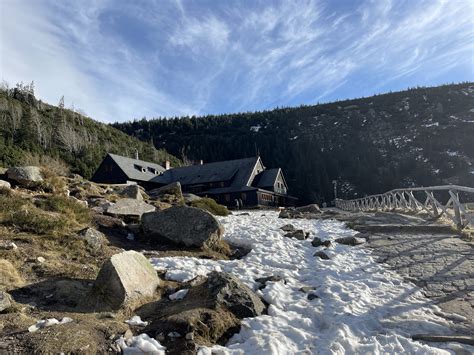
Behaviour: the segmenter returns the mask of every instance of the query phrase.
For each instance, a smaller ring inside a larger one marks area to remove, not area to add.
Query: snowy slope
[[[279,220],[275,212],[251,212],[249,216],[231,216],[220,219],[226,228],[225,238],[233,243],[252,247],[252,251],[241,260],[225,261],[216,261],[182,257],[156,258],[151,261],[157,269],[166,270],[166,278],[183,281],[214,270],[232,272],[253,289],[257,290],[259,284],[253,280],[260,277],[274,275],[282,276],[287,282],[268,282],[266,287],[258,293],[270,304],[267,315],[243,320],[241,331],[230,340],[226,347],[202,348],[200,354],[297,354],[390,353],[450,353],[452,350],[441,350],[437,344],[428,345],[410,340],[410,335],[417,333],[431,333],[448,334],[450,323],[434,314],[438,309],[430,304],[415,285],[403,282],[402,278],[375,262],[369,251],[361,247],[351,247],[337,244],[327,251],[332,260],[322,260],[312,256],[319,249],[311,246],[311,238],[305,241],[284,238],[280,227],[289,222],[324,239],[334,239],[341,236],[356,234],[341,223],[334,221],[300,220]],[[311,291],[319,297],[311,300],[299,289],[303,286],[314,286],[317,290]],[[461,345],[449,344],[444,348],[459,349]],[[474,347],[464,346],[466,350],[473,352]]]

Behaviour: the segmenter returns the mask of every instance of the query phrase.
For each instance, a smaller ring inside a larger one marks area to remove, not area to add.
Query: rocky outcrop
[[[11,184],[9,182],[2,180],[0,180],[0,189],[3,188],[9,189],[11,188]]]
[[[120,195],[126,198],[134,199],[139,201],[143,201],[143,192],[140,186],[138,185],[128,185],[120,191]]]
[[[183,206],[175,206],[162,211],[144,214],[141,221],[143,233],[146,237],[158,242],[171,243],[188,247],[211,247],[217,244],[220,240],[223,234],[224,230],[219,221],[211,214],[203,210],[191,207]]]
[[[118,309],[123,306],[132,301],[139,301],[154,295],[156,288],[160,285],[160,281],[155,270],[148,260],[143,254],[131,250],[114,255],[104,263],[93,286],[92,296],[95,303],[108,306],[112,309]]]
[[[306,219],[321,218],[323,214],[318,205],[314,204],[296,208],[290,208],[282,210],[279,215],[279,218],[287,218],[300,219],[304,218]]]
[[[119,200],[113,205],[107,208],[107,213],[111,215],[117,216],[121,216],[128,217],[126,216],[137,217],[141,217],[145,213],[151,212],[155,211],[155,207],[142,201],[139,201],[135,199],[128,198],[124,198]]]
[[[101,250],[103,245],[104,244],[106,239],[104,234],[100,232],[93,228],[85,228],[78,233],[79,238],[83,239],[87,244],[89,248],[90,249],[94,252],[97,252]]]
[[[295,210],[302,213],[317,214],[322,212],[318,205],[316,204],[310,204],[310,205],[299,207],[298,206]]]
[[[183,202],[183,196],[180,182],[175,182],[168,185],[155,189],[148,191],[148,194],[151,199],[158,199],[164,202],[173,203]]]
[[[190,193],[183,193],[183,197],[186,204],[196,201],[201,200],[202,198],[194,194]]]
[[[285,237],[292,238],[300,240],[304,240],[308,238],[310,234],[309,232],[306,232],[300,229],[294,231],[286,233],[284,236]]]
[[[28,185],[32,183],[39,182],[43,181],[40,168],[35,166],[25,166],[23,167],[13,167],[8,169],[7,172],[8,179],[12,180],[22,185]]]
[[[365,242],[365,239],[353,236],[349,236],[347,237],[337,238],[335,241],[340,244],[354,246],[366,243]]]

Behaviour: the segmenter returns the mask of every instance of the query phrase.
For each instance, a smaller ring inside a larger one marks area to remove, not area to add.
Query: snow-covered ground
[[[233,336],[226,347],[200,348],[200,354],[324,354],[383,353],[428,354],[449,353],[462,347],[457,344],[425,344],[411,340],[411,335],[418,333],[449,334],[450,323],[434,314],[440,310],[430,304],[415,285],[404,282],[400,276],[377,263],[367,249],[336,244],[327,251],[331,260],[322,260],[312,255],[320,248],[312,248],[311,241],[314,236],[332,240],[341,236],[356,234],[338,221],[298,220],[278,219],[276,212],[250,212],[249,216],[235,215],[220,219],[226,229],[225,239],[232,243],[251,247],[252,251],[241,260],[215,261],[184,257],[155,258],[151,261],[157,269],[166,270],[166,278],[183,281],[191,279],[199,274],[204,275],[213,270],[232,272],[255,291],[259,288],[255,278],[273,275],[282,276],[287,282],[268,282],[266,287],[258,293],[270,304],[267,315],[243,320],[240,333]],[[301,241],[283,237],[284,232],[278,229],[287,222],[312,233],[311,239]],[[304,286],[313,286],[318,297],[311,300],[299,289]],[[464,350],[473,351],[474,347],[464,346]]]

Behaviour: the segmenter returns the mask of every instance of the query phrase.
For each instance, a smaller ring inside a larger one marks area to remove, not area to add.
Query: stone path
[[[367,245],[379,257],[379,261],[386,263],[390,268],[395,270],[412,282],[423,288],[424,294],[435,301],[442,311],[452,315],[448,317],[456,323],[456,332],[471,334],[474,332],[474,243],[463,240],[458,236],[453,234],[416,234],[378,233],[370,235]]]

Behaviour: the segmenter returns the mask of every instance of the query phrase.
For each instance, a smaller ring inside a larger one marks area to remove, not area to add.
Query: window
[[[225,196],[225,201],[230,202],[230,196],[231,195],[227,194]]]
[[[158,174],[158,173],[156,169],[151,167],[148,167],[148,171],[152,173],[153,174]]]
[[[224,181],[223,183],[222,181],[220,184],[221,187],[224,187],[225,185]]]
[[[246,193],[241,193],[241,199],[245,201],[247,198],[247,197]]]

